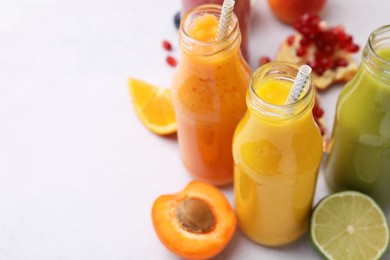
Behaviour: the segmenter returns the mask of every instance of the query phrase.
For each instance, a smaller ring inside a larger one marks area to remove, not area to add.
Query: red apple
[[[282,21],[286,23],[291,23],[295,21],[299,17],[305,13],[312,14],[318,14],[323,8],[325,6],[326,0],[268,0],[269,5],[276,16]]]

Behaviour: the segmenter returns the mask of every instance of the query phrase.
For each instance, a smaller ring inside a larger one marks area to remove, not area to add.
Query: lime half
[[[310,222],[310,236],[314,246],[324,256],[329,259],[357,260],[362,259],[367,260],[380,258],[387,248],[389,237],[389,232],[386,219],[381,209],[373,199],[361,193],[353,191],[346,191],[344,192],[336,193],[326,197],[319,202],[314,209],[312,215]]]

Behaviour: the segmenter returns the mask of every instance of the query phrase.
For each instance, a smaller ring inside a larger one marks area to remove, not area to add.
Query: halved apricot
[[[189,259],[207,259],[216,255],[222,251],[231,239],[235,231],[236,225],[236,216],[231,206],[222,192],[212,185],[199,181],[191,181],[181,192],[174,194],[161,196],[155,200],[152,209],[152,217],[153,225],[157,235],[162,243],[172,252],[181,257]]]

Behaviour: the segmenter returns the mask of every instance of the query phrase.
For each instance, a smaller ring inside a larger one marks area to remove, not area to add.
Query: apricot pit
[[[206,203],[201,200],[194,198],[186,198],[177,206],[176,210],[176,214],[180,224],[181,224],[181,227],[188,231],[195,233],[206,233],[210,231],[213,227],[214,223],[214,217],[209,207]]]

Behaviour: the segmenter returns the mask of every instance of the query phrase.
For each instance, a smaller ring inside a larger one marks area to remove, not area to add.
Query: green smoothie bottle
[[[338,99],[331,143],[331,150],[325,164],[325,177],[329,187],[335,191],[346,190],[355,190],[363,192],[375,199],[380,205],[384,206],[390,202],[390,24],[377,29],[370,35],[362,56],[362,62],[356,75],[342,90]]]

